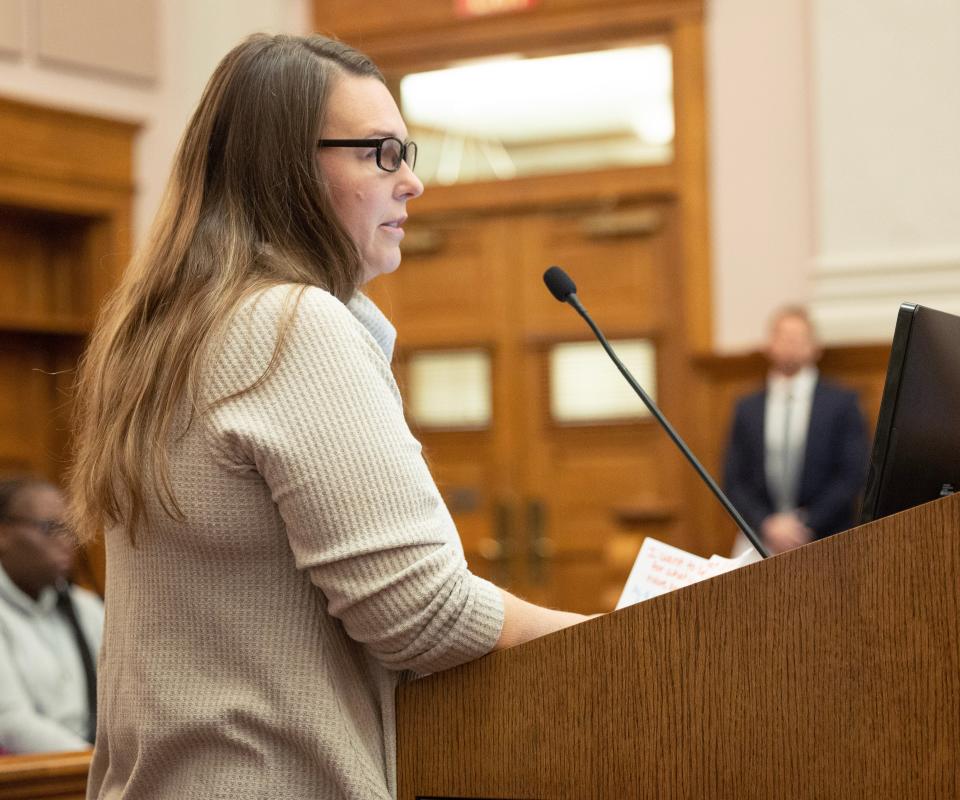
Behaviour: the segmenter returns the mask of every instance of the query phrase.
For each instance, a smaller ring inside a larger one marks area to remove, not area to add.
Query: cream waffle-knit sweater
[[[445,669],[491,651],[502,627],[503,605],[498,588],[469,573],[455,528],[406,422],[390,366],[394,328],[362,294],[346,306],[321,289],[308,288],[303,295],[277,369],[262,385],[195,418],[184,435],[186,407],[180,410],[177,434],[169,446],[173,487],[186,521],[173,521],[154,503],[148,508],[150,523],[132,547],[123,529],[107,532],[106,624],[100,662],[98,736],[88,785],[90,798],[230,798],[353,798],[371,800],[396,795],[394,692],[406,669],[422,673]],[[270,361],[284,307],[299,286],[268,289],[243,305],[204,371],[204,400],[222,398],[253,383]]]

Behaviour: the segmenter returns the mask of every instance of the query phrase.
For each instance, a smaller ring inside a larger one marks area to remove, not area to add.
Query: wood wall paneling
[[[86,243],[90,225],[90,219],[58,213],[45,213],[7,205],[0,208],[0,284],[5,288],[0,297],[0,329],[82,333],[88,328],[91,309],[89,290],[89,265]]]
[[[100,188],[108,187],[128,191],[132,190],[132,139],[139,127],[136,123],[108,119],[0,98],[0,139],[5,145],[0,152],[0,170],[7,173],[49,178],[72,186],[88,184]]]
[[[679,191],[682,239],[682,267],[675,274],[684,284],[683,293],[687,348],[694,353],[710,353],[712,345],[712,306],[706,139],[707,130],[703,27],[699,20],[680,19],[671,38],[674,59],[674,101],[676,128],[675,141],[675,162]]]
[[[567,204],[606,203],[614,206],[623,200],[658,200],[669,199],[677,194],[678,187],[675,169],[672,164],[646,167],[639,169],[612,169],[595,171],[587,174],[561,174],[519,178],[507,181],[467,183],[441,187],[431,186],[409,207],[412,216],[454,213],[485,215],[507,211],[524,211]]]
[[[0,473],[31,472],[61,482],[68,465],[69,447],[70,392],[77,362],[92,321],[105,295],[115,284],[131,250],[132,146],[138,127],[133,123],[99,118],[0,98],[0,222],[0,411]],[[102,550],[94,544],[87,560],[92,566],[87,582],[96,588],[103,587]]]
[[[31,473],[61,482],[68,465],[70,407],[75,368],[92,321],[105,295],[114,285],[129,255],[132,190],[132,147],[137,125],[0,99],[0,240],[0,475]],[[0,798],[79,798],[84,797],[89,753],[1,757],[0,762]],[[80,555],[77,580],[101,592],[104,585],[102,544],[96,543]]]

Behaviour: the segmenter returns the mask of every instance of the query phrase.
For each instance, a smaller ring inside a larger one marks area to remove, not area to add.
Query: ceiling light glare
[[[672,59],[668,46],[655,44],[618,49],[532,59],[498,59],[408,75],[401,80],[401,101],[405,117],[412,126],[457,133],[470,138],[515,143],[606,135],[656,129],[659,142],[666,134],[664,122],[668,117],[672,127]],[[660,120],[656,124],[637,120]]]

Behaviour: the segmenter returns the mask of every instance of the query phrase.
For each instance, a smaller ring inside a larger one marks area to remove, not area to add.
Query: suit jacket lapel
[[[799,484],[797,488],[797,503],[802,506],[810,490],[809,484],[813,469],[822,469],[820,456],[823,442],[822,437],[812,435],[812,431],[824,431],[823,420],[826,412],[824,390],[821,382],[818,377],[813,394],[804,448],[802,470]]]
[[[769,502],[769,490],[767,489],[766,474],[766,448],[765,425],[767,394],[765,389],[758,397],[758,410],[754,417],[757,426],[753,432],[755,452],[758,454],[759,467],[757,479],[763,487],[768,496]]]

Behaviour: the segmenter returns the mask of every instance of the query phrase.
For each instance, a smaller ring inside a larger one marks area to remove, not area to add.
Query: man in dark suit
[[[725,486],[726,494],[774,554],[849,528],[854,524],[855,507],[865,479],[867,460],[867,430],[854,393],[820,378],[815,367],[821,352],[810,320],[803,308],[791,307],[779,311],[772,319],[767,351],[770,370],[765,388],[738,401],[726,453]]]

